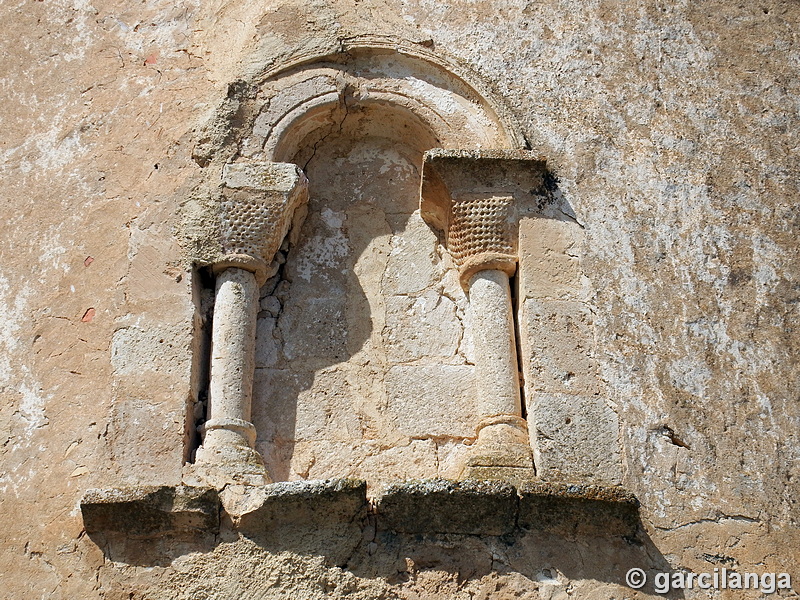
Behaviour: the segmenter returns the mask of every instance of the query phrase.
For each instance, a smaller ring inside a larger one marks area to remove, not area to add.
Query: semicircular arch
[[[367,132],[391,138],[399,137],[431,148],[520,149],[528,146],[514,119],[491,96],[429,53],[377,43],[369,39],[369,44],[352,42],[345,52],[303,59],[260,77],[252,129],[242,144],[242,155],[263,160],[286,161],[298,155],[304,144],[313,144],[341,126],[344,119],[354,115],[370,113],[372,124],[365,127]]]

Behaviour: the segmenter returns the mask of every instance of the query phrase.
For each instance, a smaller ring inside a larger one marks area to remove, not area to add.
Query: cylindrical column
[[[478,399],[477,441],[467,459],[463,475],[467,477],[486,478],[522,479],[534,476],[533,465],[526,421],[522,417],[515,330],[508,272],[514,264],[507,260],[503,270],[491,268],[477,271],[467,279],[474,341],[476,349],[475,357]]]
[[[242,268],[224,265],[215,269],[217,276],[214,313],[212,325],[211,377],[208,413],[208,419],[201,427],[203,442],[196,455],[195,472],[202,484],[220,488],[229,483],[261,485],[271,482],[261,456],[255,449],[256,431],[251,419],[251,403],[255,364],[256,325],[259,299],[259,285],[256,273]]]
[[[478,351],[475,358],[478,381],[480,416],[481,420],[500,415],[521,415],[521,403],[512,304],[508,274],[499,270],[484,270],[473,275],[468,282],[468,289],[472,315],[473,338]]]
[[[255,365],[254,360],[259,291],[254,273],[238,268],[226,268],[217,275],[215,303],[212,332],[211,376],[208,421],[204,424],[205,434],[204,446],[209,447],[224,445],[254,447],[256,433],[254,426],[250,423],[252,390]]]

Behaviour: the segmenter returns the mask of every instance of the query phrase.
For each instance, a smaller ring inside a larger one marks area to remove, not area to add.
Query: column
[[[269,265],[292,224],[295,212],[307,199],[307,181],[296,165],[280,163],[233,163],[225,166],[216,214],[220,252],[211,267],[216,277],[212,338],[209,403],[206,421],[201,428],[203,443],[197,451],[193,474],[200,482],[219,488],[227,484],[263,485],[271,482],[261,457],[255,449],[256,431],[251,421],[251,403],[255,364],[256,321],[259,308],[259,289],[266,279]]]
[[[515,274],[517,262],[517,227],[520,204],[539,194],[543,183],[544,162],[520,151],[457,151],[434,150],[426,153],[423,171],[421,210],[423,218],[442,233],[444,243],[458,267],[461,283],[469,297],[475,352],[476,378],[479,412],[475,417],[477,439],[468,456],[462,472],[464,478],[520,480],[534,478],[535,472],[527,424],[522,415],[517,343],[509,278]]]

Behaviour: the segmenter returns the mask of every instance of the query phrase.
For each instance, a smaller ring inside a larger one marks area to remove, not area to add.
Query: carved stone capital
[[[293,164],[265,162],[248,162],[244,163],[232,163],[225,165],[222,176],[223,186],[217,212],[219,220],[220,254],[213,262],[212,267],[215,272],[232,267],[240,268],[254,273],[260,285],[264,283],[269,265],[292,224],[296,209],[306,202],[308,197],[308,182],[301,170]]]
[[[513,150],[451,150],[435,149],[425,153],[421,194],[421,213],[426,222],[443,233],[444,242],[459,268],[461,282],[465,289],[471,276],[482,270],[494,269],[506,272],[509,276],[515,274],[517,258],[517,233],[520,214],[542,201],[546,194],[544,186],[545,161],[528,152]]]

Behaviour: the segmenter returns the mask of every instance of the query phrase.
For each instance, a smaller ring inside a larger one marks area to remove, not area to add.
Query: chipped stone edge
[[[156,536],[179,532],[195,532],[202,535],[218,529],[220,501],[216,490],[209,487],[156,485],[87,490],[79,502],[86,531],[90,533],[106,532]],[[205,524],[181,522],[184,516],[199,516]]]
[[[525,500],[559,502],[563,500],[591,526],[592,521],[597,521],[599,527],[586,529],[612,535],[632,534],[637,530],[639,502],[633,494],[621,487],[565,482],[526,481],[516,485],[503,481],[429,479],[404,481],[386,485],[372,498],[367,497],[367,481],[355,479],[329,479],[277,483],[260,486],[239,486],[250,498],[249,508],[242,515],[250,516],[245,521],[235,518],[233,524],[252,527],[252,518],[263,510],[279,519],[281,506],[289,506],[295,501],[350,499],[356,494],[362,501],[362,509],[370,506],[385,529],[403,533],[482,535],[497,536],[523,529]],[[185,486],[139,486],[129,488],[91,489],[86,492],[80,502],[87,532],[103,531],[102,522],[108,523],[108,514],[117,511],[122,515],[136,509],[136,505],[153,503],[152,509],[163,512],[168,524],[174,526],[182,513],[191,512],[182,502],[165,508],[158,505],[160,493],[171,490],[176,498],[196,499],[210,493],[220,510],[225,489],[218,495],[214,489]],[[620,526],[606,530],[604,519],[609,515],[622,521]],[[96,514],[92,508],[105,507],[97,523],[92,521]],[[470,521],[470,510],[481,517],[480,521]],[[537,522],[536,529],[548,529],[548,524]],[[106,528],[110,531],[125,533],[124,528]],[[465,511],[453,510],[463,502]],[[421,512],[421,503],[425,503],[428,512]],[[113,523],[126,523],[122,518]]]

